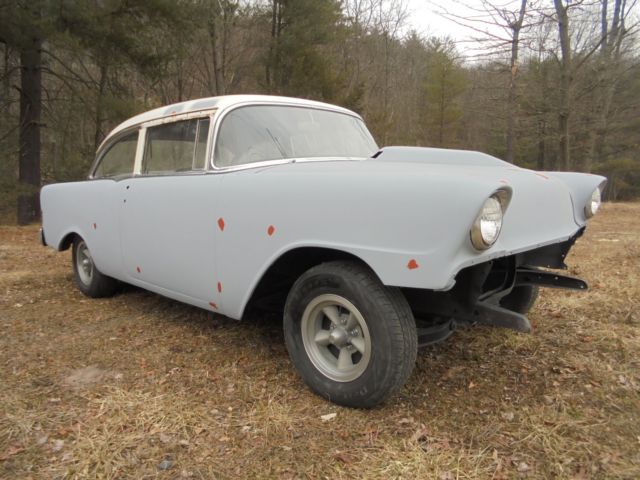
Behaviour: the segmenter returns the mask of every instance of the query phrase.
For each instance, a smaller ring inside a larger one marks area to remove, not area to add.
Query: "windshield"
[[[332,111],[311,108],[283,106],[264,106],[239,107],[224,117],[218,133],[214,154],[214,162],[217,167],[227,167],[272,160],[325,157],[349,157],[364,158],[369,157],[377,151],[378,147],[362,121],[357,117]]]

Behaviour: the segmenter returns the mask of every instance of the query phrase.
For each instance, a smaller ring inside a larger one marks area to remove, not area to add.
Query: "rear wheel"
[[[306,383],[318,394],[338,404],[354,407],[373,407],[388,398],[403,386],[414,367],[417,351],[417,339],[415,322],[408,304],[399,289],[385,287],[370,269],[355,262],[343,261],[332,261],[311,268],[298,279],[289,293],[285,307],[284,324],[285,340],[292,362]]]
[[[87,245],[81,237],[75,237],[72,249],[72,261],[74,272],[74,277],[76,284],[81,292],[90,297],[94,298],[107,297],[113,295],[117,289],[118,283],[115,279],[102,274],[96,267]]]

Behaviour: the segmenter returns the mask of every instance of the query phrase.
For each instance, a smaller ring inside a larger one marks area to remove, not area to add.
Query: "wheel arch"
[[[259,280],[255,283],[251,292],[241,309],[241,318],[254,308],[263,308],[267,310],[282,311],[289,291],[297,279],[307,270],[322,263],[335,260],[350,260],[361,264],[367,267],[377,276],[374,270],[360,257],[347,251],[334,248],[311,246],[298,246],[286,251],[276,258],[262,273]]]
[[[83,237],[75,231],[70,231],[64,235],[60,241],[57,246],[57,251],[65,251],[69,249],[72,245],[76,237],[81,238]]]

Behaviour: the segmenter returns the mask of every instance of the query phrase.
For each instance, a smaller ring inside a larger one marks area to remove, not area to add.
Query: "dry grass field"
[[[69,252],[59,253],[39,246],[36,228],[0,227],[0,478],[111,478],[431,478],[443,480],[481,478],[640,478],[640,204],[606,204],[568,258],[571,273],[585,278],[591,286],[588,293],[545,290],[530,317],[535,329],[531,335],[480,327],[455,333],[448,342],[420,351],[416,369],[402,392],[383,407],[368,411],[340,408],[315,396],[303,384],[290,365],[278,322],[235,322],[131,287],[111,299],[90,300],[73,286]],[[333,413],[337,416],[327,421],[321,417]]]

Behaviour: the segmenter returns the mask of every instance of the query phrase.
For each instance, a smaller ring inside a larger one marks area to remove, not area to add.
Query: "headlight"
[[[595,215],[599,209],[601,204],[601,194],[600,187],[597,187],[593,192],[585,208],[585,215],[587,219]]]
[[[489,248],[495,243],[499,236],[501,230],[503,217],[503,203],[501,199],[500,193],[496,193],[487,199],[484,203],[480,213],[476,219],[471,230],[471,241],[474,247],[479,250],[484,250]]]

